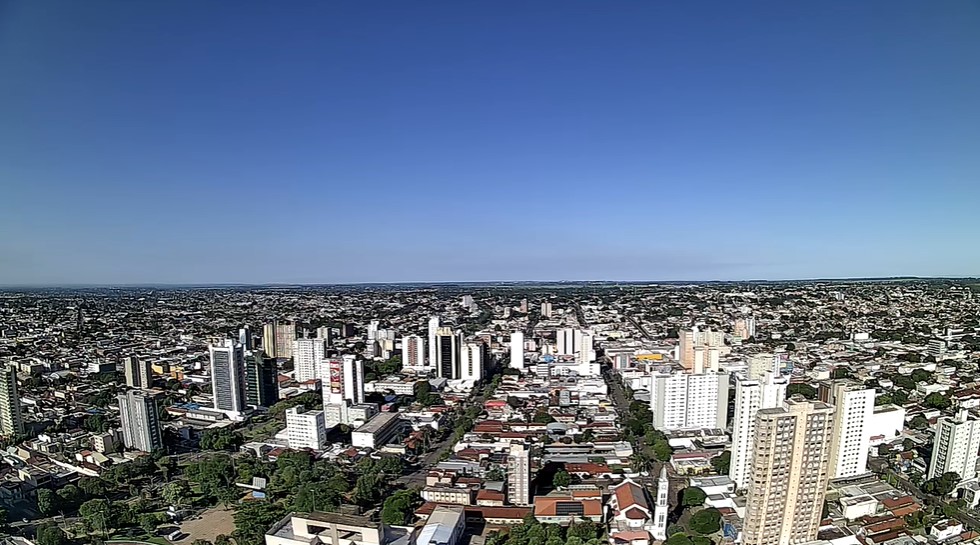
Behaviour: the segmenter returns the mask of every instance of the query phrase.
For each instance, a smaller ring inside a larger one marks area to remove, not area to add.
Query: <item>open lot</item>
[[[234,530],[233,513],[232,509],[214,508],[206,511],[192,520],[187,520],[182,523],[180,528],[184,536],[178,543],[190,543],[197,539],[204,539],[213,542],[216,537],[222,534],[230,536]]]

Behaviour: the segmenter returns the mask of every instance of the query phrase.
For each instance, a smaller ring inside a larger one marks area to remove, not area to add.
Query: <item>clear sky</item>
[[[357,2],[39,1],[0,0],[0,284],[241,283],[596,279],[651,280],[763,279],[900,275],[980,275],[980,3],[970,0],[768,2],[540,1]]]

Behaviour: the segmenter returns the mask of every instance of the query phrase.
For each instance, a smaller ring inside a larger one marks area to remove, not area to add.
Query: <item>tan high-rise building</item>
[[[757,414],[753,456],[744,530],[744,545],[791,545],[816,540],[829,478],[830,448],[834,422],[834,408],[825,403],[795,398],[787,401],[782,407],[759,410]]]
[[[292,357],[293,343],[296,339],[296,325],[292,322],[283,324],[276,324],[275,329],[275,338],[277,353],[277,358],[281,358],[288,359]]]
[[[263,327],[262,348],[266,355],[271,358],[279,358],[276,341],[276,324],[274,323],[266,324]]]
[[[724,333],[710,330],[700,331],[696,326],[689,330],[679,330],[679,342],[677,358],[683,368],[698,373],[717,370],[720,357],[724,346]]]

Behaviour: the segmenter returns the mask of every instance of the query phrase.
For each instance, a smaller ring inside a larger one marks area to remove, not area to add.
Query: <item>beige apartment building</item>
[[[746,516],[744,527],[744,545],[790,545],[809,542],[816,539],[829,477],[830,449],[834,422],[832,406],[822,402],[812,402],[795,397],[779,407],[758,410]]]

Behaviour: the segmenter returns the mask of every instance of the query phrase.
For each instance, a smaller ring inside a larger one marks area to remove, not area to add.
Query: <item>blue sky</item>
[[[0,2],[0,284],[220,283],[595,279],[758,279],[902,275],[980,275],[980,4],[971,1],[683,2],[165,2],[81,1]]]

